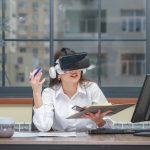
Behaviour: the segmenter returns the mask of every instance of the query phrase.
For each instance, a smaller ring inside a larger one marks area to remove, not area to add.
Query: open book
[[[117,113],[125,109],[134,105],[136,104],[109,104],[105,105],[92,105],[86,108],[82,111],[76,113],[66,118],[68,119],[72,119],[79,118],[84,114],[89,112],[94,113],[95,113],[99,110],[101,110],[103,112],[110,110],[112,110],[112,112],[108,113],[108,115],[112,115]]]

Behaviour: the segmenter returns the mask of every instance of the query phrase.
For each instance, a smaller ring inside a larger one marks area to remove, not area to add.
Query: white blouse
[[[97,126],[95,122],[94,122],[90,119],[65,119],[69,116],[77,112],[77,111],[72,109],[73,106],[77,105],[81,107],[82,107],[94,104],[107,104],[108,102],[106,98],[96,83],[92,82],[91,82],[87,84],[89,85],[78,85],[77,91],[70,99],[63,91],[62,86],[56,87],[54,89],[50,88],[45,88],[42,93],[42,98],[43,104],[41,107],[37,108],[33,108],[34,112],[33,121],[36,127],[41,131],[47,131],[51,129],[52,127],[54,130],[63,131],[85,131],[89,129],[93,129],[97,128]],[[107,122],[105,126],[108,126]],[[105,119],[108,120],[110,119]]]

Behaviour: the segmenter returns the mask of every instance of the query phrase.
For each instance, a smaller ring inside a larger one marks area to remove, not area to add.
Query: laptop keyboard
[[[117,129],[103,128],[99,128],[95,129],[92,129],[87,132],[90,134],[132,134],[140,132],[150,132],[150,129]]]

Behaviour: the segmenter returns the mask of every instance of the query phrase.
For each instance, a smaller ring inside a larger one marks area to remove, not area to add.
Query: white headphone
[[[86,72],[86,69],[81,69],[81,71],[83,72],[83,76]]]
[[[50,78],[55,79],[56,77],[56,71],[55,67],[51,67],[50,66],[49,71]]]
[[[55,79],[56,77],[56,72],[59,74],[64,74],[64,71],[62,71],[60,66],[59,59],[56,60],[56,65],[52,67],[49,68],[49,72],[50,78]]]
[[[58,74],[64,74],[65,72],[62,69],[61,70],[60,63],[59,63],[59,59],[56,60],[56,65],[55,66],[49,68],[49,75],[50,75],[50,78],[55,79],[56,78],[56,75],[58,73]],[[86,73],[86,69],[81,69],[82,72],[83,72],[84,75]],[[58,72],[56,73],[56,72]]]

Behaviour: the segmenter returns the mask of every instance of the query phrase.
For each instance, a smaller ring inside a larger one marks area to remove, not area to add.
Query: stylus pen
[[[34,78],[40,71],[41,73],[42,69],[40,66],[34,74]]]

